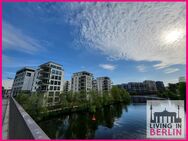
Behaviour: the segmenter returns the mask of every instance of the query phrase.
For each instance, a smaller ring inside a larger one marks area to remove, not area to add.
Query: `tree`
[[[186,83],[184,82],[180,82],[179,85],[179,89],[180,99],[182,100],[186,100]]]

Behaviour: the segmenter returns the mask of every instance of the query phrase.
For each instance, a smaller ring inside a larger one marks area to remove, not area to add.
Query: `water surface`
[[[94,116],[96,120],[94,120],[93,115],[86,112],[80,113],[75,113],[67,115],[61,115],[55,118],[48,120],[40,122],[39,125],[44,131],[51,139],[142,139],[146,138],[146,104],[131,104],[127,106],[122,104],[115,104],[117,105],[112,105],[101,109],[96,112]]]

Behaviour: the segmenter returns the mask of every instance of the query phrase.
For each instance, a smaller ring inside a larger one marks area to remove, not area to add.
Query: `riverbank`
[[[95,108],[94,112],[92,107],[92,110],[91,107],[87,106],[89,107],[81,107],[77,106],[75,107],[56,108],[57,109],[47,111],[47,113],[43,113],[46,115],[45,116],[41,116],[43,117],[39,120],[37,120],[37,122],[41,122],[41,121],[56,117],[56,116],[69,114],[81,112],[82,113],[87,113],[85,112],[92,114],[92,115],[96,113],[96,111],[102,108],[108,107],[112,105],[119,105],[117,104],[129,105],[130,103],[131,102],[119,101],[117,102],[113,102],[103,105],[99,107],[95,107]]]
[[[60,114],[83,111],[87,111],[91,113],[95,113],[97,109],[98,109],[104,106],[111,105],[117,103],[122,103],[122,102],[127,104],[130,103],[131,99],[129,94],[126,90],[116,87],[112,87],[111,91],[107,91],[102,93],[98,93],[94,91],[87,92],[87,93],[83,92],[75,93],[71,92],[65,93],[60,94],[58,98],[58,106],[56,102],[56,104],[51,104],[51,105],[47,102],[53,97],[49,97],[44,94],[38,93],[34,93],[30,94],[20,93],[16,98],[16,99],[23,107],[28,113],[35,121],[39,121],[44,119],[48,117],[55,116],[59,114]],[[46,103],[48,104],[43,104]]]

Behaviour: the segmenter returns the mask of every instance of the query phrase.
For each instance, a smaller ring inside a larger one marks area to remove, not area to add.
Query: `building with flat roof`
[[[108,77],[97,77],[96,82],[97,87],[97,91],[102,94],[102,93],[107,92],[109,92],[110,91],[112,87],[111,83],[112,83],[110,78]]]
[[[51,61],[46,63],[45,63],[39,66],[39,67],[35,72],[32,90],[32,92],[35,92],[44,93],[47,98],[46,104],[49,106],[55,105],[60,102],[60,100],[59,96],[61,92],[63,92],[64,75],[64,71],[61,65]]]
[[[13,82],[12,91],[12,95],[14,96],[18,95],[21,91],[29,91],[29,93],[32,89],[32,85],[35,71],[34,69],[27,67],[25,67],[21,69],[16,72],[16,75]]]
[[[93,74],[86,71],[83,71],[74,73],[73,74],[71,81],[71,90],[74,92],[88,92],[92,90]]]
[[[150,94],[157,94],[158,91],[157,87],[158,85],[158,89],[160,86],[160,90],[162,90],[164,85],[162,81],[157,81],[157,83],[154,81],[150,80],[146,80],[142,82],[132,82],[116,85],[119,87],[125,89],[131,94],[136,94],[140,95],[147,94],[145,95]]]

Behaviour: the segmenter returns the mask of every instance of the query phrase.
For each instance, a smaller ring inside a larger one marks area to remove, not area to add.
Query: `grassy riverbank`
[[[27,93],[20,93],[16,98],[16,99],[23,107],[34,119],[34,120],[38,121],[48,117],[54,116],[59,114],[75,112],[82,111],[87,111],[93,113],[95,113],[98,108],[101,108],[108,105],[119,103],[126,103],[126,104],[130,103],[130,96],[126,90],[120,88],[114,87],[113,87],[110,92],[104,92],[103,94],[92,91],[88,93],[81,92],[79,93],[75,93],[71,92],[64,94],[66,93],[61,93],[59,96],[59,101],[57,105],[53,106],[49,106],[47,107],[43,106],[44,101],[45,99],[43,94],[39,93],[25,94]]]

